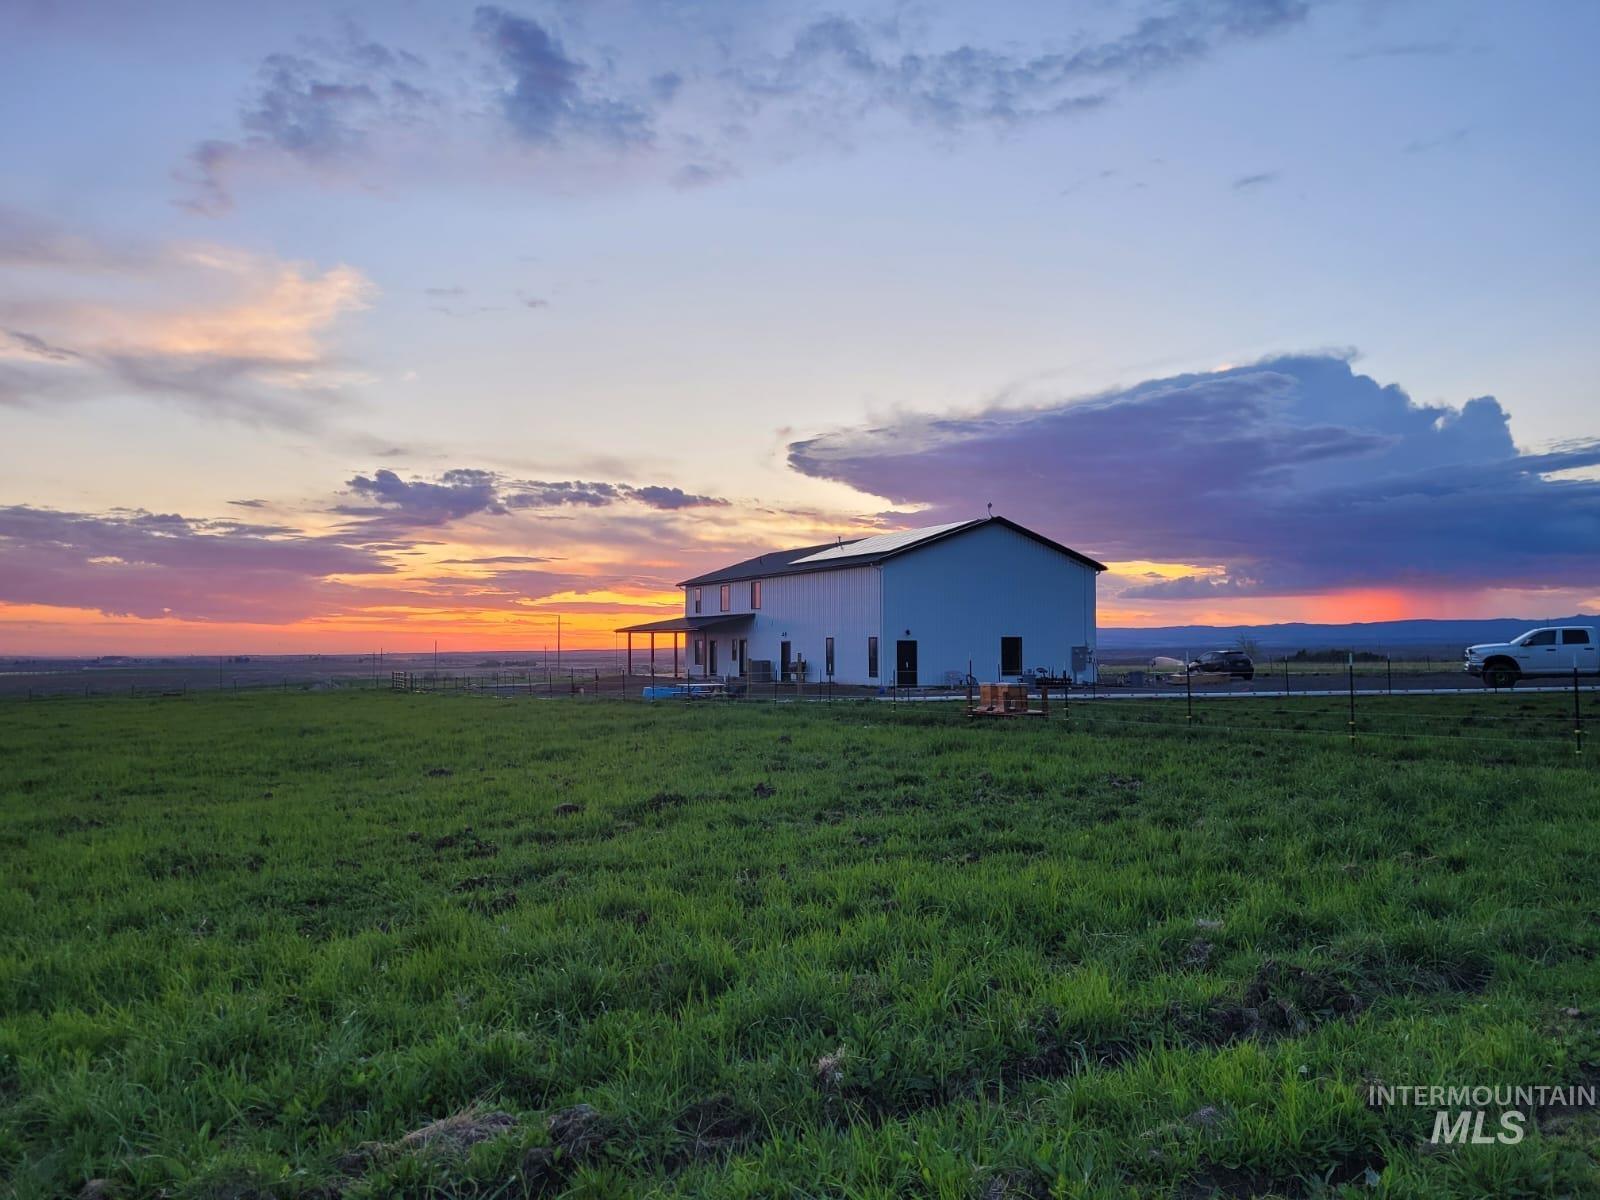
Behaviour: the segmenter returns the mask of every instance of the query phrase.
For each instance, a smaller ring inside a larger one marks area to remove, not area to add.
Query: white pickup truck
[[[1481,677],[1485,687],[1512,687],[1521,677],[1571,677],[1575,671],[1582,675],[1600,674],[1600,645],[1595,628],[1586,626],[1555,626],[1530,630],[1510,642],[1472,645],[1466,648],[1464,668],[1469,674]]]

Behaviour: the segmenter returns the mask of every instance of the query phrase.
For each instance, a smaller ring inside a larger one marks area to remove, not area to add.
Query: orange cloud
[[[316,423],[317,400],[325,404],[328,392],[358,377],[332,366],[326,343],[341,316],[367,306],[376,289],[357,269],[342,264],[326,268],[217,245],[182,244],[132,250],[82,240],[69,263],[0,262],[0,358],[16,365],[10,387],[13,403],[40,404],[133,393],[243,419],[302,427]]]
[[[143,353],[190,356],[220,356],[304,365],[322,358],[321,336],[343,313],[367,306],[374,286],[356,269],[342,264],[320,272],[308,264],[285,262],[216,247],[196,247],[181,251],[176,259],[211,277],[201,291],[219,290],[234,294],[219,305],[193,304],[142,314],[124,309],[101,310],[98,315],[115,346]]]

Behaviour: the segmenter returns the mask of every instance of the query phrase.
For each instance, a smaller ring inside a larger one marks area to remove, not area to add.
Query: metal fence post
[[[1186,726],[1192,727],[1193,719],[1192,692],[1192,672],[1189,664],[1186,660],[1185,667],[1186,699]]]
[[[1348,655],[1348,682],[1349,712],[1348,729],[1350,745],[1354,748],[1356,735],[1355,694],[1353,652]]]
[[[1578,669],[1575,664],[1573,671],[1573,708],[1574,730],[1574,745],[1575,755],[1581,756],[1583,748],[1582,741],[1583,732],[1582,727],[1581,696]]]
[[[1393,696],[1392,658],[1386,654],[1387,690],[1389,695]]]

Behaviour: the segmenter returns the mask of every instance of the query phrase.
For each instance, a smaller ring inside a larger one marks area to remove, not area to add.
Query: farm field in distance
[[[1213,703],[1190,731],[1180,702],[1100,701],[1045,720],[967,722],[954,704],[648,704],[337,691],[4,703],[0,718],[0,1171],[18,1197],[234,1197],[499,1196],[672,1197],[1579,1196],[1600,1194],[1600,1113],[1557,1107],[1534,1112],[1518,1145],[1430,1145],[1433,1109],[1368,1105],[1370,1084],[1600,1084],[1600,746],[1574,754],[1569,695],[1363,699],[1364,735],[1350,747],[1337,700]]]

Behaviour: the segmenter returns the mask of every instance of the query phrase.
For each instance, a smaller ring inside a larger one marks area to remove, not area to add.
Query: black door
[[[738,644],[738,676],[745,677],[747,673],[747,653],[748,643],[747,639],[739,639]]]
[[[899,687],[916,687],[918,666],[917,655],[917,642],[913,640],[901,640],[896,642],[896,682]]]
[[[1000,642],[1000,667],[999,674],[1004,677],[1022,674],[1022,639],[1018,637],[1001,637]]]
[[[709,640],[709,653],[708,674],[715,676],[718,672],[717,667],[717,643],[715,639]]]
[[[790,679],[791,659],[791,642],[783,640],[780,644],[780,669],[779,680],[786,683]]]

